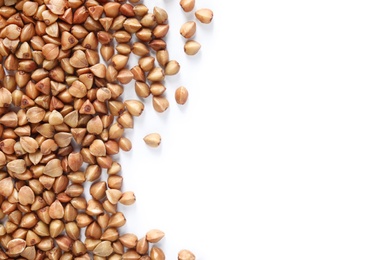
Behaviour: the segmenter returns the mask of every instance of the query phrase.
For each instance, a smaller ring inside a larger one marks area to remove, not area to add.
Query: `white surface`
[[[294,259],[307,260],[389,259],[390,230],[389,187],[390,126],[389,122],[390,20],[388,1],[302,1],[260,1],[250,2],[197,0],[195,8],[208,7],[214,10],[213,24],[198,26],[196,38],[202,45],[201,53],[194,57],[187,57],[182,53],[183,40],[178,32],[181,23],[194,18],[193,14],[184,15],[177,1],[144,1],[147,6],[157,5],[166,8],[170,16],[169,50],[171,59],[177,59],[181,65],[181,73],[166,80],[167,92],[171,105],[166,114],[156,115],[148,99],[144,115],[135,120],[135,130],[125,132],[133,141],[133,151],[120,155],[125,183],[123,188],[135,191],[137,198],[136,204],[126,209],[127,230],[140,236],[153,227],[165,231],[166,236],[159,244],[164,250],[168,259],[176,259],[177,252],[184,247],[192,250],[199,260],[249,259],[276,260]],[[175,88],[181,85],[186,86],[190,93],[189,101],[183,108],[176,105],[173,97]],[[145,134],[156,131],[162,134],[162,145],[157,149],[147,148],[142,139]]]

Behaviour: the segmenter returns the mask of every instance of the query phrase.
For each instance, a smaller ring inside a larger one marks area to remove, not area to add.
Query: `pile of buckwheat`
[[[161,230],[153,229],[140,237],[131,233],[124,233],[119,229],[127,223],[124,214],[117,210],[117,204],[132,205],[136,199],[133,191],[122,191],[121,165],[112,156],[132,149],[132,141],[124,136],[124,130],[133,128],[134,117],[140,117],[144,109],[144,100],[151,97],[154,110],[162,114],[169,106],[169,99],[165,94],[164,78],[178,73],[180,69],[179,61],[170,59],[165,38],[169,30],[168,13],[158,6],[148,7],[139,0],[0,0],[0,53],[2,60],[0,67],[0,164],[2,169],[0,173],[0,259],[62,259],[98,259],[165,260],[164,252],[156,244],[166,235]],[[212,22],[213,12],[206,8],[195,9],[195,0],[181,0],[180,4],[184,12],[194,12],[194,19],[183,24],[179,32],[185,40],[183,50],[188,55],[196,55],[202,46],[193,39],[198,22],[206,24]],[[188,97],[188,90],[182,85],[175,90],[174,100],[180,105],[184,105]],[[149,133],[144,138],[145,143],[152,147],[158,147],[161,141],[159,133]],[[178,253],[178,260],[195,260],[195,255],[191,251],[184,249]],[[138,99],[122,100],[122,92],[134,90]],[[138,64],[129,66],[129,55],[137,57]],[[134,83],[134,88],[123,88],[127,83]],[[89,191],[84,190],[85,183],[90,183]],[[92,199],[87,200],[84,195],[88,192]],[[106,182],[101,179],[101,175],[106,175]]]

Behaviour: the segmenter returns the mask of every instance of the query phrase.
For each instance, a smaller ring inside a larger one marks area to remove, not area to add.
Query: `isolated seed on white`
[[[178,260],[194,260],[196,259],[194,254],[190,251],[186,249],[182,249],[184,250],[180,250],[178,254]]]
[[[213,11],[207,8],[203,8],[198,10],[195,12],[196,19],[197,18],[201,23],[208,24],[212,21],[213,17]]]
[[[175,94],[175,99],[178,104],[183,105],[185,104],[188,98],[188,91],[185,87],[181,86],[180,87],[176,89]]]
[[[193,10],[195,5],[195,0],[181,0],[180,2],[180,6],[181,6],[184,12],[189,12]]]
[[[194,40],[189,40],[185,43],[184,48],[184,52],[188,55],[193,55],[197,54],[201,47],[201,44]]]
[[[193,37],[196,31],[196,23],[193,21],[188,21],[182,25],[180,29],[180,33],[183,37],[187,39]]]
[[[152,133],[147,135],[146,135],[143,139],[146,144],[151,147],[155,147],[154,148],[159,146],[161,142],[161,136],[157,133]]]

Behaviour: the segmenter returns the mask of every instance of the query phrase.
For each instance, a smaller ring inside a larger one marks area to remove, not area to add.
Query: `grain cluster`
[[[134,128],[134,118],[141,116],[145,107],[144,100],[150,98],[156,112],[163,113],[169,106],[164,79],[180,72],[179,61],[170,58],[165,38],[169,32],[168,14],[161,6],[148,7],[138,0],[122,1],[92,0],[0,0],[0,151],[0,259],[56,260],[79,259],[100,259],[163,260],[166,256],[157,243],[166,235],[161,230],[153,229],[140,236],[130,233],[123,233],[120,228],[126,224],[126,216],[117,209],[119,204],[129,206],[135,203],[136,197],[133,191],[122,191],[123,178],[121,164],[112,157],[120,152],[132,150],[132,141],[124,136],[125,130]],[[196,32],[196,21],[188,21],[180,28],[180,34],[187,40],[184,46],[184,53],[195,56],[201,46],[193,38]],[[210,9],[202,8],[193,12],[198,22],[208,24],[214,15]],[[180,85],[173,94],[178,105],[184,105],[188,97],[188,90]],[[145,134],[144,142],[151,147],[159,147],[162,137],[157,133]],[[181,0],[180,4],[184,12],[194,11],[195,0]],[[178,254],[178,260],[195,260],[194,254],[184,248]],[[122,100],[123,91],[134,91],[138,99]],[[129,64],[130,55],[137,57],[138,64]],[[124,88],[129,83],[133,84],[134,88]],[[90,193],[91,199],[86,199],[85,193]],[[86,183],[90,183],[89,190],[85,190]]]

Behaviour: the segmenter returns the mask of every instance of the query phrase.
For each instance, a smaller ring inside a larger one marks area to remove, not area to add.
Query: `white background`
[[[195,18],[193,12],[189,14],[182,13],[177,0],[144,0],[150,8],[155,5],[165,8],[170,16],[170,30],[167,41],[171,59],[177,59],[181,65],[181,73],[166,80],[167,97],[172,104],[164,114],[155,113],[148,98],[144,114],[135,120],[135,128],[125,133],[134,142],[132,151],[120,155],[125,183],[124,189],[135,191],[137,203],[124,209],[127,220],[126,231],[142,236],[151,228],[162,229],[167,236],[157,245],[164,250],[168,259],[176,259],[178,250],[185,248],[192,250],[199,260],[249,259],[262,260],[298,259],[303,260],[390,259],[390,179],[389,175],[390,131],[390,79],[390,5],[389,1],[336,0],[320,1],[313,0],[223,1],[196,0],[196,8],[207,7],[214,10],[214,21],[208,25],[198,24],[195,40],[203,44],[198,56],[188,57],[182,52],[184,41],[179,32],[180,24]],[[189,102],[183,108],[174,102],[174,90],[181,85],[186,86],[190,93]],[[147,147],[141,139],[150,132],[159,132],[162,136],[161,146],[156,149]],[[130,86],[126,98],[136,98]]]

